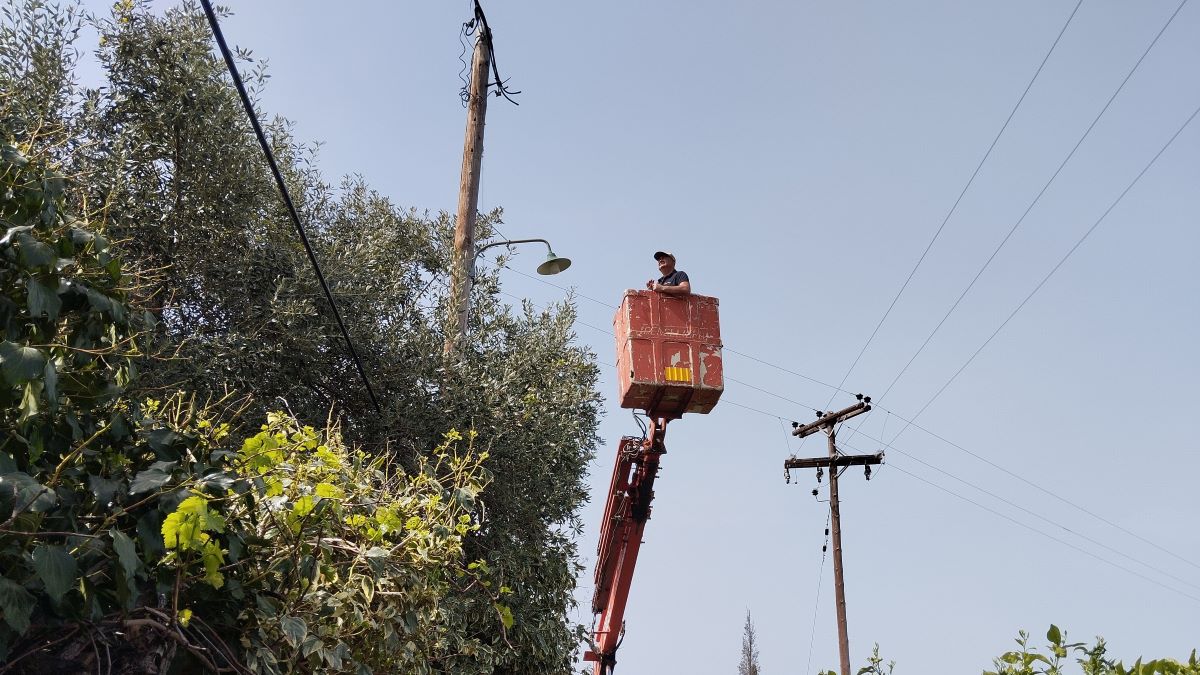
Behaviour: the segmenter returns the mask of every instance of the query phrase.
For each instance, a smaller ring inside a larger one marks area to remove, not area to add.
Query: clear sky
[[[654,275],[653,250],[672,249],[698,292],[721,298],[728,390],[714,413],[673,422],[631,597],[618,673],[735,673],[746,609],[757,626],[764,674],[805,673],[838,666],[830,564],[821,557],[827,506],[813,499],[811,472],[783,483],[784,458],[824,454],[823,439],[791,440],[782,423],[854,401],[829,387],[843,378],[944,219],[1073,10],[1075,1],[850,3],[673,1],[589,3],[533,0],[485,3],[501,68],[521,106],[490,98],[480,206],[505,208],[504,235],[546,238],[575,264],[552,282],[577,289],[579,333],[606,365],[614,361],[610,318],[622,292]],[[854,469],[842,481],[851,660],[859,666],[874,643],[907,674],[978,673],[1025,628],[1040,640],[1052,621],[1080,640],[1105,635],[1115,656],[1185,656],[1200,643],[1200,461],[1194,388],[1199,375],[1200,120],[1188,126],[1064,264],[927,409],[927,403],[1080,239],[1200,104],[1200,5],[1186,4],[1037,203],[1020,219],[1176,9],[1178,0],[1086,0],[1007,128],[843,388],[873,395],[882,407],[844,428],[845,452],[887,451],[887,463],[869,483]],[[226,38],[271,62],[264,109],[292,118],[299,138],[324,142],[320,163],[331,176],[357,171],[402,206],[452,211],[457,193],[465,114],[460,102],[460,24],[471,16],[468,1],[345,2],[231,0]],[[615,374],[605,366],[601,386],[610,399],[581,549],[589,568],[580,577],[580,619],[587,624],[597,529],[617,440],[638,431],[628,412],[615,407]],[[542,305],[566,294],[530,275],[543,254],[531,247],[516,257],[504,277],[506,292]],[[1019,227],[890,392],[884,393],[1019,219]]]

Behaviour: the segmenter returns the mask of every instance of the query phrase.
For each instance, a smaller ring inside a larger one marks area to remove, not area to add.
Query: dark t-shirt
[[[665,286],[677,286],[684,282],[690,282],[688,275],[681,270],[678,269],[670,274],[662,277],[657,282]]]

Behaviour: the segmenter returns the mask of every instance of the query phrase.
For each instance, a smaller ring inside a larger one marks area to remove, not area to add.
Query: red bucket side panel
[[[690,336],[692,328],[690,296],[668,296],[654,293],[658,311],[654,314],[655,323],[653,327],[665,335],[678,336]]]
[[[723,390],[723,372],[717,298],[697,295],[674,297],[652,292],[629,290],[625,295],[614,319],[614,330],[617,340],[617,363],[621,408],[652,409],[663,415],[679,415],[685,412],[707,413],[715,406]]]

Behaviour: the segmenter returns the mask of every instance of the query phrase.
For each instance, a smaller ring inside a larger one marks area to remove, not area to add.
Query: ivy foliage
[[[119,621],[136,621],[128,663],[200,658],[157,628],[183,629],[215,666],[222,652],[241,665],[295,672],[333,666],[311,648],[314,634],[348,669],[359,641],[386,644],[358,611],[335,615],[341,632],[324,634],[315,614],[230,615],[226,607],[236,591],[255,597],[240,574],[251,546],[261,558],[292,555],[290,524],[324,523],[350,485],[381,489],[374,475],[420,477],[432,466],[446,505],[454,495],[438,453],[448,429],[462,429],[474,453],[488,456],[487,490],[470,489],[466,534],[443,522],[457,543],[429,551],[432,560],[467,560],[462,579],[448,572],[427,587],[437,602],[416,612],[417,627],[436,626],[437,640],[404,639],[399,650],[438,673],[568,673],[583,630],[568,620],[579,564],[575,541],[600,408],[595,358],[575,340],[570,302],[543,310],[503,304],[497,270],[481,268],[474,290],[469,338],[452,361],[443,356],[453,222],[449,215],[402,208],[355,175],[332,183],[321,174],[314,147],[294,140],[287,119],[262,116],[296,203],[384,410],[374,412],[256,147],[223,65],[214,57],[204,17],[190,1],[155,15],[148,2],[122,0],[109,15],[88,18],[39,0],[4,0],[0,30],[0,136],[33,166],[18,181],[52,206],[52,222],[29,235],[79,265],[25,269],[22,240],[0,246],[11,258],[1,292],[17,306],[2,356],[12,377],[2,456],[13,457],[0,491],[31,504],[3,529],[18,529],[4,575],[26,591],[0,583],[0,612],[9,605],[19,628],[28,605],[29,626],[3,635],[12,649],[63,636],[76,666],[92,657],[87,637],[110,634]],[[236,459],[243,441],[261,434],[260,424],[327,429],[331,409],[340,441],[317,445],[363,448],[355,474],[323,482],[322,493],[292,493],[282,474],[302,464],[306,481],[321,464],[285,462],[253,467]],[[76,85],[77,37],[85,23],[98,34],[103,87],[88,89]],[[263,64],[243,50],[240,65],[256,98],[267,80]],[[264,496],[254,491],[280,489],[247,477],[261,468],[280,478],[283,493]],[[477,231],[485,241],[502,222],[498,211],[482,215]],[[70,556],[86,592],[66,588]],[[33,375],[40,358],[55,365],[52,380]],[[259,505],[282,499],[294,510],[262,513]],[[256,505],[232,507],[230,488]],[[88,324],[88,343],[64,341]],[[45,310],[61,300],[56,323]],[[282,649],[298,639],[300,657]],[[353,569],[384,563],[370,556]],[[288,416],[270,417],[285,402]],[[415,483],[400,490],[435,490]]]
[[[166,663],[177,669],[266,673],[433,672],[431,665],[467,656],[472,664],[492,653],[486,639],[453,631],[440,608],[447,597],[469,593],[486,599],[495,630],[513,626],[507,588],[493,583],[487,561],[467,561],[463,542],[479,529],[477,502],[491,475],[483,466],[488,453],[473,450],[475,434],[450,433],[407,472],[386,456],[347,448],[334,422],[321,432],[284,413],[271,413],[260,429],[237,444],[233,432],[249,404],[230,395],[200,404],[193,394],[134,401],[127,389],[154,317],[129,305],[140,280],[127,276],[106,239],[67,212],[66,183],[44,157],[30,157],[10,141],[2,148],[0,274],[5,333],[0,352],[5,437],[0,452],[0,661],[25,671],[64,672],[118,665],[122,672],[159,672]]]

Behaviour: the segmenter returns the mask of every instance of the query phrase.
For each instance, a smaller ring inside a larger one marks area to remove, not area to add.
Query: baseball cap
[[[657,261],[664,257],[669,257],[673,260],[675,260],[675,255],[672,253],[664,251],[655,251],[653,258]]]

